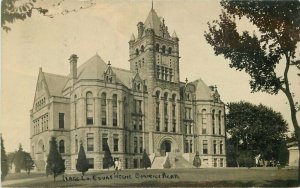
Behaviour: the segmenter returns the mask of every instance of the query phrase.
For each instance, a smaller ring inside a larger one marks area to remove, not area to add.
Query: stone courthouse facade
[[[179,57],[179,39],[175,32],[170,35],[164,20],[160,18],[152,7],[145,22],[138,22],[137,27],[137,36],[132,35],[129,44],[129,55],[130,71],[114,67],[110,63],[106,63],[97,54],[81,65],[77,66],[77,55],[73,54],[69,59],[70,73],[64,76],[43,72],[41,68],[39,72],[33,106],[30,113],[31,121],[31,153],[37,168],[44,171],[49,150],[49,142],[52,136],[56,137],[59,151],[62,155],[67,169],[74,170],[81,142],[84,147],[91,168],[103,169],[104,148],[108,145],[113,157],[122,161],[123,168],[140,168],[143,150],[146,149],[152,162],[152,168],[162,168],[167,156],[170,160],[173,168],[190,167],[196,152],[199,152],[203,167],[226,167],[224,110],[224,104],[220,99],[216,86],[208,86],[200,79],[190,82],[186,78],[185,82],[180,82]]]

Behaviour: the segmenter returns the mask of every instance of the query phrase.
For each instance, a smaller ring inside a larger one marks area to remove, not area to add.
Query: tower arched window
[[[113,100],[112,98],[113,106],[113,126],[117,126],[117,115],[118,117],[117,110],[117,95],[115,94],[113,94]]]
[[[168,54],[171,54],[172,52],[172,48],[170,46],[168,49]]]
[[[144,52],[144,45],[142,45],[141,48],[141,52]]]
[[[93,97],[92,92],[87,92],[86,97],[86,121],[87,125],[91,125],[93,124],[94,108],[94,101]]]
[[[156,44],[155,48],[156,52],[159,52],[160,45],[158,44]]]
[[[140,50],[136,49],[136,55],[139,55],[139,51]]]
[[[163,45],[162,48],[162,53],[166,53],[166,46]]]
[[[172,101],[175,102],[176,102],[176,94],[173,94],[172,97]]]
[[[160,91],[156,91],[156,98],[159,99],[160,95]]]
[[[166,100],[167,102],[168,97],[168,93],[166,91],[164,94],[164,100]]]
[[[59,152],[61,153],[65,153],[65,145],[64,140],[60,140],[59,143]]]
[[[101,96],[101,125],[106,126],[107,122],[106,124],[106,103],[107,105],[106,100],[106,93],[102,93]]]

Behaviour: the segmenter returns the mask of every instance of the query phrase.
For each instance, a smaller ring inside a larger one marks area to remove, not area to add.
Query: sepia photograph
[[[7,187],[295,187],[300,186],[300,53],[300,0],[79,0],[1,0],[1,96],[0,134],[1,140],[1,187]]]

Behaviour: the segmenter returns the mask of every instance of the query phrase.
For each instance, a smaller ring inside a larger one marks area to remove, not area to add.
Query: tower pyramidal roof
[[[156,12],[152,7],[149,13],[147,18],[144,23],[144,25],[148,28],[152,28],[157,36],[166,37],[170,37],[168,30],[169,29],[165,26],[164,21],[161,20],[161,17],[158,16]]]

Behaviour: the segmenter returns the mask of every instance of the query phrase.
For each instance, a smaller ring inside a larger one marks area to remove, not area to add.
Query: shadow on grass
[[[290,179],[286,180],[278,180],[266,181],[266,183],[261,186],[268,187],[297,187],[298,185],[298,184],[297,180],[293,179]]]

